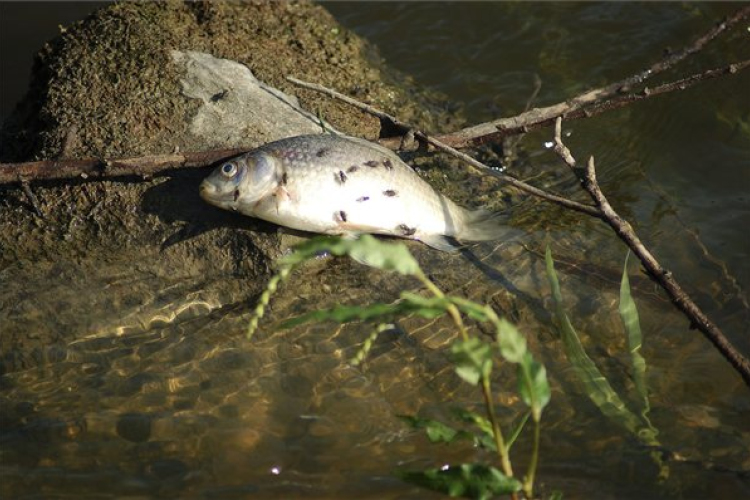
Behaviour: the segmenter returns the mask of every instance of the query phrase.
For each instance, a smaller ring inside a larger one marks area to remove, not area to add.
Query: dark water
[[[337,2],[326,5],[340,21],[377,45],[384,60],[426,87],[444,92],[450,99],[465,106],[470,124],[520,113],[533,92],[535,78],[540,78],[542,86],[534,106],[550,105],[572,97],[585,90],[623,79],[657,61],[666,49],[679,49],[736,8],[738,4],[606,3],[553,3],[547,4],[499,3],[477,4],[431,3],[351,5]],[[750,126],[748,121],[750,74],[704,84],[681,94],[675,94],[643,103],[590,120],[570,123],[570,143],[579,158],[595,155],[601,179],[611,197],[622,197],[624,213],[632,212],[642,231],[667,263],[679,258],[685,248],[684,227],[663,220],[668,210],[695,231],[712,255],[724,261],[742,290],[750,288],[750,244],[741,228],[750,227]],[[745,58],[750,54],[750,39],[737,36],[712,43],[698,56],[668,73],[666,80]],[[531,135],[523,144],[534,154],[551,135],[549,131]],[[685,261],[685,281],[693,284],[703,281],[689,261]],[[544,158],[543,169],[555,168],[550,158]]]
[[[397,467],[434,466],[478,457],[471,447],[435,447],[402,425],[393,415],[411,412],[446,419],[454,403],[479,404],[479,395],[454,377],[444,354],[455,334],[448,323],[405,319],[402,332],[380,339],[365,370],[347,364],[369,330],[358,325],[337,330],[324,325],[307,330],[267,331],[249,343],[242,338],[249,312],[242,308],[216,314],[223,301],[210,302],[191,296],[129,309],[124,299],[115,307],[60,314],[58,328],[80,328],[80,340],[49,356],[39,367],[0,378],[3,431],[0,437],[0,496],[34,498],[201,498],[422,498],[426,493],[399,482],[392,474]],[[549,295],[537,250],[550,243],[563,271],[562,283],[573,320],[593,358],[632,407],[636,407],[627,354],[616,308],[617,279],[626,250],[603,225],[568,215],[551,216],[548,205],[528,201],[519,206],[517,218],[531,221],[520,236],[501,244],[477,246],[475,264],[416,248],[419,260],[444,288],[480,301],[515,305],[514,316],[550,373],[554,395],[544,417],[539,484],[544,493],[560,489],[567,498],[742,498],[750,495],[750,396],[735,374],[698,333],[691,331],[648,281],[637,281],[651,400],[651,418],[663,447],[671,454],[669,480],[660,483],[650,453],[617,424],[602,416],[577,385],[551,322]],[[717,4],[585,3],[359,4],[326,4],[344,25],[375,43],[386,63],[461,106],[469,123],[522,112],[538,78],[542,85],[534,106],[548,105],[637,72],[661,56],[665,47],[679,48],[738,6]],[[614,206],[633,222],[644,240],[744,353],[750,353],[750,258],[746,229],[750,223],[750,76],[743,74],[567,125],[569,144],[579,159],[595,154],[600,179]],[[372,271],[357,275],[355,264],[321,265],[327,271],[291,283],[275,305],[277,317],[337,303],[388,300],[413,283]],[[41,298],[51,312],[60,298],[70,303],[105,286],[114,294],[147,294],[152,284],[135,270],[106,276],[99,282],[49,269],[46,282],[28,283],[30,305]],[[7,71],[8,23],[26,23],[12,46],[14,54],[25,60],[72,13],[67,7],[40,6],[38,13],[21,21],[20,6],[2,3],[3,89],[25,80],[24,70]],[[539,131],[524,137],[510,172],[547,188],[572,195],[577,184],[544,146],[551,131]],[[750,42],[742,27],[664,77],[669,78],[748,57]],[[507,368],[496,379],[501,417],[508,423],[521,409]],[[521,438],[514,463],[520,471],[528,458],[528,439]],[[12,98],[3,90],[3,115]],[[40,36],[22,51],[19,40],[28,40]],[[12,283],[13,268],[1,276]]]
[[[81,19],[100,6],[106,5],[108,2],[36,2],[8,1],[0,3],[0,123],[8,116],[17,102],[22,98],[28,86],[34,54],[47,42],[59,34],[61,28]]]

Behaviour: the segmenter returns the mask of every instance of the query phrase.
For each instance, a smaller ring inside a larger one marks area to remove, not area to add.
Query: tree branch
[[[700,50],[708,43],[750,15],[750,6],[739,9],[724,21],[718,24],[681,51],[669,55],[641,72],[607,86],[588,91],[567,101],[543,108],[536,108],[509,118],[504,118],[476,125],[449,134],[439,135],[437,139],[456,148],[465,148],[499,140],[506,136],[523,133],[552,124],[557,117],[564,117],[570,119],[593,116],[607,110],[617,108],[638,100],[675,90],[682,90],[702,80],[736,72],[747,67],[747,61],[728,66],[723,69],[712,70],[686,78],[672,84],[661,85],[658,93],[644,91],[638,98],[623,98],[622,94],[631,91],[632,87],[640,85],[646,80],[673,67],[684,59]],[[617,102],[612,105],[605,104],[594,110],[588,108],[611,99]],[[692,82],[686,86],[687,81]]]
[[[559,116],[568,120],[593,117],[604,112],[623,107],[629,104],[666,93],[685,90],[703,81],[739,72],[750,67],[750,60],[745,60],[719,68],[712,69],[652,88],[645,87],[643,90],[624,95],[619,95],[603,101],[592,101],[581,105],[568,102],[545,108],[536,108],[511,118],[506,118],[464,129],[457,132],[437,136],[438,139],[457,148],[474,146],[498,140],[508,136],[527,132],[551,125]]]
[[[637,256],[650,276],[664,289],[672,302],[690,320],[691,328],[697,328],[719,351],[742,377],[746,384],[750,387],[750,362],[738,352],[716,324],[712,322],[692,300],[674,278],[671,272],[664,269],[641,241],[629,223],[614,210],[601,190],[596,177],[594,159],[590,158],[583,172],[577,165],[575,159],[561,139],[561,128],[562,118],[557,118],[555,126],[554,140],[555,144],[554,150],[580,179],[583,187],[589,194],[603,214],[603,219]]]
[[[48,160],[18,163],[0,163],[0,185],[22,181],[27,183],[33,180],[58,180],[78,178],[104,178],[130,176],[150,177],[171,169],[204,167],[229,157],[245,152],[245,149],[225,149],[169,155],[157,155],[109,160],[94,159],[74,160]],[[535,109],[512,118],[502,119],[492,123],[503,123],[502,128],[484,136],[474,138],[480,143],[515,134],[523,133],[550,125],[559,115],[569,119],[586,118],[651,97],[678,90],[682,91],[706,80],[737,73],[750,67],[750,60],[745,60],[719,68],[708,70],[679,80],[625,95],[621,95],[604,102],[566,112],[561,115],[538,113],[545,110]],[[472,145],[472,141],[466,141],[463,136],[467,128],[455,133],[428,138],[425,134],[414,134],[421,140],[466,161],[484,172],[499,178],[525,191],[570,208],[598,217],[594,207],[578,204],[569,205],[570,200],[547,193],[501,173],[455,150]],[[299,86],[320,92],[347,103],[406,130],[412,130],[394,117],[363,103],[321,86],[288,77],[289,81]],[[401,149],[402,138],[380,139],[383,146],[396,150]]]
[[[129,176],[135,176],[148,178],[170,169],[203,167],[227,158],[248,151],[244,149],[225,149],[211,151],[164,155],[156,155],[122,159],[108,160],[93,159],[77,160],[49,160],[21,163],[0,163],[0,184],[19,182],[23,183],[33,180],[55,180],[81,178],[107,178]]]

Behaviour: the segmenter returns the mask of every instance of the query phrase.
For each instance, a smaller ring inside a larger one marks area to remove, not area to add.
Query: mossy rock
[[[190,123],[201,103],[184,95],[180,80],[185,70],[173,60],[172,51],[199,51],[247,65],[259,80],[298,97],[304,108],[319,113],[343,132],[374,139],[379,133],[379,120],[309,91],[297,89],[284,79],[290,75],[335,88],[377,105],[428,128],[436,128],[434,99],[415,100],[415,90],[394,84],[396,77],[387,76],[362,39],[342,28],[323,8],[308,3],[128,2],[109,5],[64,30],[37,54],[28,93],[6,122],[0,136],[0,161],[78,158],[112,158],[197,150],[207,145],[189,133]],[[0,302],[15,306],[3,309],[0,348],[6,357],[6,370],[30,365],[43,356],[44,346],[65,345],[74,337],[105,334],[108,328],[126,332],[149,324],[148,315],[174,321],[187,317],[179,311],[215,309],[249,301],[263,286],[282,247],[275,226],[223,212],[202,202],[196,188],[208,170],[175,171],[155,179],[80,180],[62,183],[31,183],[44,219],[35,215],[25,194],[16,186],[0,186],[0,272],[4,276]],[[248,133],[245,144],[249,149],[265,139],[261,134]],[[117,293],[101,293],[107,286]]]

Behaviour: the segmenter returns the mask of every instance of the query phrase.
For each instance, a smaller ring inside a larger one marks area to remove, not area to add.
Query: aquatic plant
[[[365,305],[337,306],[331,309],[314,311],[286,321],[281,327],[290,327],[308,322],[333,321],[340,323],[367,321],[375,323],[374,330],[351,362],[358,365],[365,358],[377,334],[389,328],[388,323],[400,315],[411,314],[427,318],[449,315],[459,333],[459,337],[453,344],[450,351],[456,374],[463,380],[481,390],[486,416],[465,410],[457,411],[457,418],[472,426],[472,431],[459,430],[441,422],[410,416],[401,416],[411,427],[424,429],[431,442],[451,442],[457,439],[470,438],[478,445],[496,452],[500,468],[480,463],[455,464],[421,471],[401,471],[399,476],[407,481],[455,496],[484,499],[501,494],[515,494],[521,490],[527,498],[533,498],[534,484],[538,462],[541,418],[543,410],[550,400],[550,390],[544,366],[534,359],[523,336],[514,325],[499,317],[491,307],[456,296],[447,295],[430,280],[403,243],[384,242],[367,234],[355,240],[332,237],[316,237],[293,248],[293,252],[280,259],[278,271],[262,294],[248,328],[248,338],[254,334],[273,293],[297,266],[324,253],[340,256],[347,255],[357,261],[375,268],[416,277],[430,294],[426,296],[404,290],[396,302]],[[516,365],[517,393],[528,408],[527,413],[512,428],[504,430],[496,414],[490,376],[501,359]],[[526,473],[521,479],[514,473],[510,455],[511,448],[530,418],[532,423],[533,447]],[[492,325],[495,333],[494,341],[471,335],[463,322],[465,317]]]
[[[634,412],[629,409],[622,397],[586,353],[578,335],[564,309],[562,295],[550,248],[547,246],[545,254],[547,276],[551,287],[558,329],[561,335],[566,356],[574,368],[574,372],[587,396],[600,412],[613,422],[625,429],[651,450],[651,456],[659,469],[659,479],[666,479],[669,474],[669,468],[664,462],[660,451],[661,445],[657,438],[659,433],[652,424],[648,416],[650,409],[646,379],[646,361],[640,353],[642,345],[642,335],[637,308],[631,294],[627,270],[629,251],[626,257],[620,287],[619,313],[627,339],[632,369],[632,378],[637,398],[638,411]]]

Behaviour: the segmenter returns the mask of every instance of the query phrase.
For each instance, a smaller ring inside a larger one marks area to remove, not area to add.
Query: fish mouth
[[[210,183],[204,181],[200,184],[199,191],[200,197],[206,201],[212,201],[216,199],[216,188]]]
[[[214,184],[206,180],[205,180],[200,184],[199,191],[200,197],[205,201],[211,204],[221,206],[223,207],[232,201],[232,195],[221,193]]]

